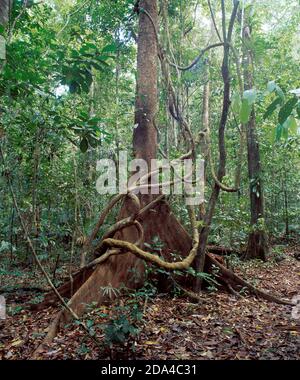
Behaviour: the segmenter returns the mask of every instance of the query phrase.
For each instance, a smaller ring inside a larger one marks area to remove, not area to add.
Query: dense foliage
[[[8,178],[11,180],[22,214],[41,258],[54,261],[61,252],[67,258],[77,239],[87,234],[107,200],[96,193],[96,160],[100,158],[116,159],[119,149],[131,150],[134,111],[136,36],[137,31],[136,16],[133,12],[134,1],[116,0],[112,8],[111,1],[64,1],[26,2],[14,0],[9,24],[1,28],[1,33],[6,40],[6,60],[1,60],[0,99],[0,138],[6,164],[1,164],[0,191],[0,255],[10,254],[10,260],[27,260],[28,250],[8,188]],[[237,160],[239,137],[237,123],[249,118],[249,104],[255,102],[256,120],[261,152],[262,171],[261,176],[265,189],[266,219],[264,223],[271,237],[276,238],[284,235],[288,238],[299,232],[300,195],[299,190],[300,170],[299,149],[300,145],[299,126],[299,41],[299,2],[274,1],[264,0],[252,5],[250,1],[244,1],[244,12],[251,20],[252,36],[249,48],[253,52],[255,90],[241,98],[238,94],[238,82],[234,60],[230,61],[233,87],[230,119],[226,134],[228,157],[226,183],[232,184]],[[213,158],[216,162],[217,128],[222,98],[221,57],[218,48],[204,56],[193,68],[178,75],[175,69],[172,74],[184,112],[196,135],[201,123],[203,89],[208,77],[211,82],[211,114],[210,118]],[[184,65],[194,59],[200,49],[215,39],[207,1],[169,1],[170,44],[176,63]],[[249,182],[245,155],[242,164],[242,184],[238,194],[222,193],[214,220],[210,240],[217,243],[239,247],[244,245],[249,231]],[[178,128],[166,110],[166,95],[164,87],[160,82],[160,109],[156,120],[160,133],[160,149],[177,158],[183,145]],[[239,52],[244,48],[239,23],[234,35],[234,48]],[[187,213],[178,200],[173,200],[173,209],[187,223]],[[218,25],[221,17],[217,4],[213,4]],[[161,39],[167,44],[167,37],[162,28]],[[213,180],[208,173],[208,185]],[[211,186],[207,186],[208,198]]]

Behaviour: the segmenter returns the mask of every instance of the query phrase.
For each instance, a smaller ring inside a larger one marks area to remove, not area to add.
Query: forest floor
[[[188,302],[186,298],[171,298],[167,294],[151,298],[141,306],[144,312],[143,318],[139,325],[141,331],[133,341],[134,350],[106,349],[105,336],[101,328],[107,321],[106,313],[112,314],[115,309],[111,306],[104,306],[91,312],[85,319],[90,326],[94,326],[100,343],[104,349],[100,351],[75,322],[70,324],[60,332],[51,345],[40,355],[40,359],[95,359],[124,358],[149,359],[300,359],[300,309],[293,319],[292,312],[293,307],[271,303],[248,294],[243,294],[243,298],[221,291],[201,293],[202,301],[198,304]],[[45,331],[54,315],[60,309],[51,307],[45,310],[37,312],[28,310],[23,306],[31,302],[38,302],[43,294],[37,289],[25,289],[42,286],[39,272],[12,270],[0,271],[0,294],[6,295],[8,314],[6,321],[0,321],[0,360],[29,359],[45,335]],[[294,251],[299,251],[300,246],[285,247],[281,256],[283,261],[255,262],[237,262],[234,269],[240,275],[260,288],[282,297],[290,299],[300,294],[300,262],[293,257]],[[118,301],[119,307],[127,301]]]

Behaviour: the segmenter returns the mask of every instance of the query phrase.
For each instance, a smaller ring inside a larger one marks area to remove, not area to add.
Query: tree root
[[[224,277],[224,282],[228,284],[229,283],[232,288],[239,286],[247,288],[250,292],[258,297],[265,299],[265,300],[279,304],[288,305],[293,305],[292,301],[281,299],[268,293],[257,288],[252,285],[244,280],[232,271],[228,269],[217,260],[215,258],[212,254],[208,253],[207,255],[215,266],[219,268],[223,280]]]
[[[240,293],[235,290],[230,283],[231,282],[227,282],[226,284],[230,293],[231,293],[236,297],[239,299],[242,299],[243,298]]]
[[[38,347],[33,353],[30,359],[32,360],[36,360],[42,352],[46,349],[48,345],[50,345],[56,336],[58,332],[60,327],[60,323],[63,312],[63,310],[61,310],[55,317],[52,321],[48,328],[48,331],[46,336],[42,342]]]
[[[88,266],[88,267],[82,269],[76,272],[72,275],[73,279],[72,287],[70,281],[68,281],[59,287],[57,290],[61,295],[63,297],[70,298],[73,296],[71,288],[73,288],[74,294],[82,285],[92,274],[94,271],[93,267]],[[57,303],[58,299],[55,293],[51,290],[45,296],[44,301],[38,304],[30,304],[28,307],[32,310],[38,311],[44,309]]]
[[[137,221],[137,217],[143,215],[145,219],[143,226],[139,223],[134,227],[132,226],[125,230],[127,234],[123,235],[123,223],[118,224],[114,232],[118,231],[113,239],[109,238],[103,240],[100,248],[104,253],[74,275],[75,294],[70,296],[70,300],[67,305],[67,309],[60,311],[49,326],[48,333],[43,342],[34,353],[34,357],[44,350],[45,345],[49,345],[57,333],[61,323],[70,321],[72,317],[69,310],[73,311],[78,316],[83,315],[87,304],[94,302],[102,303],[108,300],[111,301],[119,293],[111,292],[109,298],[104,289],[119,289],[125,284],[127,288],[137,288],[142,282],[144,261],[149,261],[157,266],[170,270],[188,269],[195,258],[199,242],[199,235],[194,210],[189,208],[191,224],[193,232],[193,240],[187,233],[170,211],[168,205],[155,201],[146,204],[142,210],[135,205],[134,210],[130,213],[130,204],[123,205],[125,211],[135,216],[130,221]],[[224,266],[217,256],[207,252],[206,257],[210,266],[214,265],[219,268],[222,280],[233,290],[238,286],[247,287],[253,294],[273,302],[288,305],[293,305],[290,301],[282,300],[260,290],[248,283]],[[166,261],[156,255],[146,252],[133,242],[144,240],[144,228],[145,230],[145,241],[149,242],[149,238],[159,231],[160,236],[171,252],[177,251],[182,253],[185,258],[181,261],[175,262]],[[180,286],[183,292],[194,301],[201,302],[201,296]],[[58,289],[60,294],[66,296],[70,290],[70,282]],[[132,283],[131,277],[133,272],[139,274],[140,278]],[[121,212],[120,220],[124,222],[129,215]],[[57,297],[53,294],[40,305],[44,305],[55,296],[55,302]],[[96,235],[100,222],[92,235]],[[101,218],[100,223],[104,218],[104,213]]]
[[[239,287],[247,288],[250,292],[258,297],[274,303],[285,305],[293,305],[292,301],[281,299],[257,288],[252,285],[227,268],[218,260],[214,254],[208,253],[206,255],[210,265],[215,265],[220,271],[219,275],[222,282],[226,284],[230,292],[239,298],[243,297],[235,290]],[[75,307],[77,313],[81,314],[85,310],[85,305],[78,305],[78,300],[85,299],[87,304],[93,299],[93,290],[99,287],[103,276],[108,271],[114,271],[114,265],[104,263],[102,266],[97,266],[94,272],[83,285],[78,290],[68,303],[71,308]],[[32,358],[36,358],[40,353],[44,351],[45,347],[51,343],[56,335],[62,322],[66,322],[70,316],[67,316],[65,310],[61,310],[52,321],[49,327],[47,335],[44,340],[35,351]],[[182,290],[185,295],[193,301],[199,302],[203,301],[200,295],[183,287],[173,279],[177,286]],[[115,279],[111,285],[114,288],[120,287],[122,279]],[[129,257],[134,260],[134,256],[127,254],[124,255]],[[93,261],[96,262],[102,257]],[[119,256],[114,259],[120,259]],[[103,295],[101,300],[104,300]]]

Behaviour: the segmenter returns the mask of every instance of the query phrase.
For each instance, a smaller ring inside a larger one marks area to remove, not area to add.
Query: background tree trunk
[[[228,28],[228,32],[226,32],[225,13],[225,2],[222,0],[221,5],[222,5],[223,23],[223,40],[228,43],[224,45],[224,51],[222,67],[223,91],[223,102],[221,118],[220,120],[218,134],[219,161],[217,178],[220,184],[226,174],[226,163],[227,155],[225,143],[225,133],[230,107],[230,96],[231,84],[229,66],[229,61],[230,49],[229,45],[231,42],[233,30],[239,4],[239,2],[235,1]],[[206,248],[211,226],[212,221],[216,206],[221,190],[221,188],[217,182],[215,182],[204,219],[204,225],[200,232],[198,252],[195,262],[195,267],[198,272],[203,272],[205,266],[206,252]],[[194,282],[194,291],[197,292],[201,290],[202,283],[202,279],[200,278]]]
[[[261,176],[261,172],[260,153],[256,125],[255,111],[253,110],[250,117],[247,128],[248,169],[250,184],[251,229],[248,239],[247,249],[245,255],[245,259],[261,259],[265,261],[268,250],[267,237],[264,227],[264,197]],[[244,74],[245,78],[245,90],[252,89],[254,84],[252,67],[253,61],[251,51],[248,49],[245,55],[245,70]],[[246,25],[243,32],[244,40],[246,47],[249,46],[251,35],[250,27]]]
[[[0,0],[0,24],[4,25],[8,22],[10,9],[11,1],[12,0]]]

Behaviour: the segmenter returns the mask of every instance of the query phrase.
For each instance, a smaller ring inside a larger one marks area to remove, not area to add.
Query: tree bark
[[[209,79],[204,87],[203,98],[202,124],[202,131],[205,137],[209,135],[209,125],[210,101],[209,103],[210,97],[210,84]],[[208,234],[205,240],[200,240],[200,247],[199,251],[195,260],[195,269],[199,271],[203,270],[205,262],[205,253],[201,253],[205,251],[207,242]],[[201,151],[203,158],[207,159],[208,155],[208,148],[209,150],[208,144],[210,143],[204,136]],[[206,211],[204,202],[199,207],[199,220],[203,223],[205,223]],[[194,290],[198,292],[201,288],[202,280],[200,277],[196,277],[194,285]],[[207,165],[207,160],[205,160],[205,170],[204,174],[205,178],[205,183],[206,185]],[[202,249],[201,246],[201,241],[202,243]]]
[[[135,116],[135,127],[133,135],[133,144],[134,154],[137,159],[144,159],[150,167],[151,159],[156,158],[157,144],[157,132],[154,124],[154,120],[157,109],[158,100],[157,99],[157,86],[158,76],[157,71],[158,53],[158,49],[154,26],[145,12],[141,11],[139,21],[138,51],[137,56],[137,84],[136,93]],[[141,0],[139,4],[140,9],[145,10],[151,17],[156,27],[158,23],[158,9],[156,0]]]
[[[261,171],[260,152],[256,126],[256,121],[255,112],[253,109],[247,127],[247,139],[248,161],[248,171],[250,183],[249,188],[250,188],[251,226],[251,230],[248,237],[248,243],[245,255],[245,259],[260,259],[265,261],[268,250],[267,237],[264,227],[264,220],[265,216],[264,209],[264,196],[261,175]],[[245,90],[252,89],[254,84],[252,67],[253,63],[252,55],[250,50],[247,50],[245,54],[245,69],[244,73],[245,79]],[[245,44],[247,47],[251,38],[250,26],[245,25],[243,33]]]
[[[7,24],[9,19],[9,13],[11,4],[11,0],[0,0],[0,24],[3,25]]]

